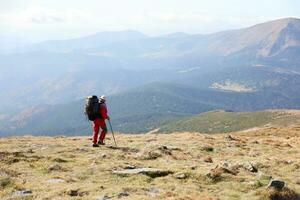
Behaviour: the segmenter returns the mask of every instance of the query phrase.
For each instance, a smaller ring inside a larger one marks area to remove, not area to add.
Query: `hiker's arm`
[[[104,119],[109,119],[109,116],[107,114],[107,110],[106,106],[104,106],[100,109],[101,115],[103,118]]]

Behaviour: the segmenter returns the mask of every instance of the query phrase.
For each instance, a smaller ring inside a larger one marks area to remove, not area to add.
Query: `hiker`
[[[105,102],[106,102],[106,98],[103,94],[99,99],[99,111],[100,117],[96,118],[93,122],[93,147],[99,147],[99,145],[105,145],[105,143],[104,142],[107,131],[107,127],[105,122],[106,118],[108,120],[110,119],[107,113],[108,112],[107,109]],[[97,143],[99,131],[100,127],[101,128],[101,132],[98,143]]]

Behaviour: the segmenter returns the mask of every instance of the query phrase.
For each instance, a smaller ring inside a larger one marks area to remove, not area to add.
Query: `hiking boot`
[[[95,143],[91,146],[95,147],[99,147],[100,146],[96,143]]]
[[[98,145],[104,145],[106,144],[102,141],[98,141]]]

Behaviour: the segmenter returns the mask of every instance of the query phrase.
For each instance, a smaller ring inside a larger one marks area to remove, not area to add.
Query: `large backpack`
[[[86,99],[85,109],[85,113],[87,117],[90,121],[93,121],[98,118],[101,118],[99,111],[99,100],[97,96],[93,95],[94,96],[88,96]]]

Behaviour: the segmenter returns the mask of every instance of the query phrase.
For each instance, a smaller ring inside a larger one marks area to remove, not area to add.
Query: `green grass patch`
[[[180,120],[174,121],[165,125],[161,127],[159,131],[164,133],[179,132],[186,131],[191,132],[214,133],[227,133],[231,132],[244,130],[265,125],[270,123],[276,125],[276,124],[281,125],[285,124],[289,122],[297,120],[300,117],[296,116],[288,115],[282,112],[261,111],[255,112],[237,112],[215,111],[210,112],[202,113],[198,115]]]

